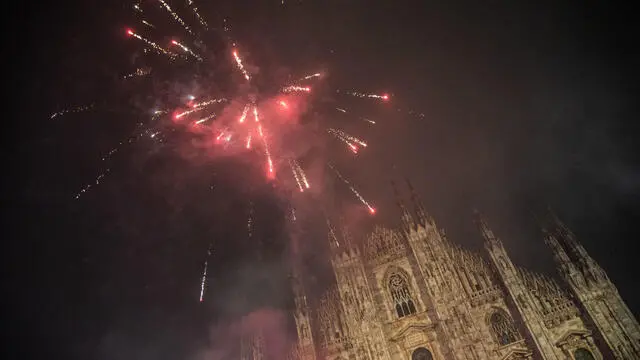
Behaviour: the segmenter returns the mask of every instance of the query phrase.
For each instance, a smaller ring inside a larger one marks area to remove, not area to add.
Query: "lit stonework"
[[[396,231],[377,226],[361,247],[355,246],[348,234],[339,239],[331,236],[331,262],[337,283],[317,303],[318,307],[311,310],[299,278],[294,280],[295,314],[299,342],[291,351],[290,360],[322,359],[337,360],[359,359],[424,360],[547,359],[551,360],[640,359],[640,327],[606,274],[577,241],[572,233],[553,215],[544,229],[545,241],[551,248],[562,279],[562,284],[513,264],[502,243],[481,215],[477,214],[477,223],[485,242],[485,256],[463,249],[449,241],[444,232],[426,212],[412,190],[412,212],[408,211],[402,202],[398,201],[403,226]]]

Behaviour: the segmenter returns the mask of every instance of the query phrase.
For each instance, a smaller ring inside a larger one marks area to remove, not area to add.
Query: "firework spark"
[[[364,98],[371,98],[385,100],[385,101],[389,99],[389,95],[387,94],[377,95],[379,94],[364,93],[356,91],[344,91],[336,90],[336,92],[340,93],[344,93],[355,97]]]
[[[182,50],[183,50],[197,59],[197,60],[202,61],[202,58],[187,47],[182,44],[176,40],[172,40],[171,44],[179,46]]]
[[[339,179],[341,179],[350,189],[363,204],[367,207],[369,211],[372,215],[376,213],[376,211],[361,195],[347,179],[343,177],[341,173],[330,163],[328,163],[328,166],[335,172]]]
[[[244,108],[241,117],[239,119],[239,123],[243,123],[245,121],[249,107],[249,104],[246,104]]]
[[[259,117],[258,113],[257,106],[254,105],[253,109],[254,119],[255,117],[255,122],[259,122]],[[262,137],[262,132],[260,134]]]
[[[172,53],[153,42],[143,37],[136,33],[131,29],[127,29],[126,33],[129,35],[134,37],[144,42],[145,43],[157,52],[157,53],[165,55],[173,59],[176,55]]]
[[[304,192],[304,189],[299,177],[296,166],[294,165],[293,160],[290,159],[289,162],[290,167],[294,176],[294,178],[297,184],[300,191],[300,192]]]
[[[224,101],[226,101],[227,100],[223,98],[221,99],[214,99],[198,103],[192,105],[192,109],[181,112],[176,114],[174,118],[179,119],[185,116],[190,114],[201,110],[205,107],[212,104],[216,103],[220,103]]]
[[[189,34],[194,35],[192,31],[188,25],[178,16],[164,0],[158,0],[167,11],[171,14],[174,19],[175,20],[182,25]]]
[[[364,147],[367,147],[367,144],[363,141],[355,137],[348,134],[341,130],[332,128],[328,128],[327,131],[332,134],[340,137],[349,141],[349,142],[356,143]]]
[[[321,75],[321,73],[314,73],[316,74],[312,74],[304,77],[296,81],[303,81],[311,79],[316,77],[320,77]]]
[[[200,119],[194,122],[196,123],[193,123],[197,125],[207,121],[217,116],[216,115],[215,113],[212,114],[206,117]]]
[[[199,15],[198,9],[194,4],[192,0],[188,0],[188,4],[192,9],[198,20],[203,27],[207,30],[208,30],[208,26],[207,24],[200,14]]]
[[[203,303],[205,291],[205,286],[207,274],[208,266],[208,261],[211,255],[212,251],[212,246],[210,243],[207,253],[207,257],[204,264],[203,275],[202,273],[201,284],[200,297],[199,301]]]
[[[307,92],[307,93],[311,91],[311,88],[309,87],[305,87],[293,85],[289,85],[289,86],[284,87],[280,90],[285,93],[300,92]]]
[[[50,114],[50,119],[53,119],[60,116],[70,113],[77,113],[86,111],[92,109],[94,106],[93,102],[92,104],[86,105],[82,105],[67,109],[56,112],[51,115]]]
[[[251,144],[252,136],[250,133],[247,137],[246,145],[246,149],[250,149],[251,148]]]
[[[142,22],[143,24],[148,26],[152,28],[155,28],[155,26],[147,21],[146,20],[142,20]]]
[[[234,50],[233,53],[234,58],[238,67],[243,74],[246,80],[249,81],[250,79],[250,77],[243,64],[241,59],[238,54],[237,50]]]

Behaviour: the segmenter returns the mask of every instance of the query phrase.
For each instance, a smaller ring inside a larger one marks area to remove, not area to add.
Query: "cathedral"
[[[640,326],[605,272],[578,241],[572,232],[551,211],[543,224],[544,240],[553,254],[561,282],[520,267],[512,262],[502,243],[482,215],[476,212],[476,221],[484,242],[485,253],[473,253],[454,244],[426,211],[410,186],[411,194],[410,207],[398,199],[402,224],[398,230],[377,226],[360,246],[356,246],[346,230],[339,238],[330,231],[331,263],[335,276],[335,285],[316,301],[307,298],[300,273],[293,277],[294,315],[298,339],[290,355],[290,360],[349,360],[354,359],[413,360],[488,360],[527,359],[563,360],[640,359]],[[262,360],[263,339],[257,336],[244,346],[242,359]]]

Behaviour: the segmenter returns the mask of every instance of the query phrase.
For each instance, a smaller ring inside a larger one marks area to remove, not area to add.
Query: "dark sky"
[[[377,220],[392,226],[397,220],[389,180],[409,177],[431,213],[454,241],[479,250],[482,243],[472,223],[471,210],[476,207],[484,211],[518,264],[551,274],[551,258],[529,213],[551,204],[610,276],[633,311],[640,314],[640,294],[635,290],[640,178],[637,153],[637,48],[633,37],[631,11],[613,2],[603,5],[562,2],[472,2],[360,1],[286,2],[264,0],[199,5],[202,14],[214,28],[228,15],[234,34],[262,72],[301,74],[328,69],[332,86],[393,93],[393,103],[376,107],[350,102],[349,108],[378,120],[375,128],[358,128],[372,145],[354,161],[343,160],[344,172],[379,209]],[[239,332],[232,319],[251,310],[261,309],[250,321],[283,322],[279,310],[290,305],[286,279],[291,234],[309,254],[317,254],[326,236],[318,226],[292,233],[284,218],[287,207],[280,189],[262,181],[250,161],[218,160],[215,164],[188,162],[176,155],[156,155],[140,144],[114,156],[110,178],[78,201],[72,196],[100,170],[100,157],[133,130],[142,113],[131,105],[145,103],[165,85],[122,86],[118,78],[136,68],[135,46],[123,36],[123,29],[134,21],[129,3],[117,1],[65,1],[41,5],[26,2],[12,16],[16,23],[5,42],[5,57],[14,61],[6,70],[12,92],[11,116],[5,119],[16,131],[6,131],[5,173],[6,253],[9,326],[4,326],[18,354],[85,359],[140,359],[189,358],[215,348]],[[328,193],[357,233],[369,225],[356,201],[335,182]],[[212,286],[204,305],[197,302],[200,271],[211,239],[219,245],[210,269]],[[49,114],[68,105],[96,102],[100,109],[50,120]],[[256,237],[246,240],[246,213],[254,207]],[[225,44],[214,33],[208,43],[214,51]],[[184,71],[157,66],[162,75]],[[409,110],[425,113],[424,117],[408,116]],[[165,18],[167,28],[181,30]],[[220,334],[233,328],[228,338]]]

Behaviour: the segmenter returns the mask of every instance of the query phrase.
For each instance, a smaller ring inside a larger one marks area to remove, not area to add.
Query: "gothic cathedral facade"
[[[402,216],[401,230],[378,227],[370,234],[362,246],[355,246],[345,231],[339,241],[334,233],[331,237],[331,262],[337,284],[312,305],[305,295],[303,282],[294,276],[295,320],[299,339],[290,356],[291,360],[349,360],[353,359],[410,360],[488,360],[527,359],[563,360],[640,359],[640,325],[604,271],[577,240],[572,232],[552,213],[543,230],[546,244],[551,248],[562,282],[523,269],[512,262],[501,241],[493,232],[484,218],[479,213],[476,220],[484,241],[486,256],[471,252],[453,244],[427,213],[412,189],[411,212],[398,200]],[[260,352],[252,351],[248,359],[260,360]]]

